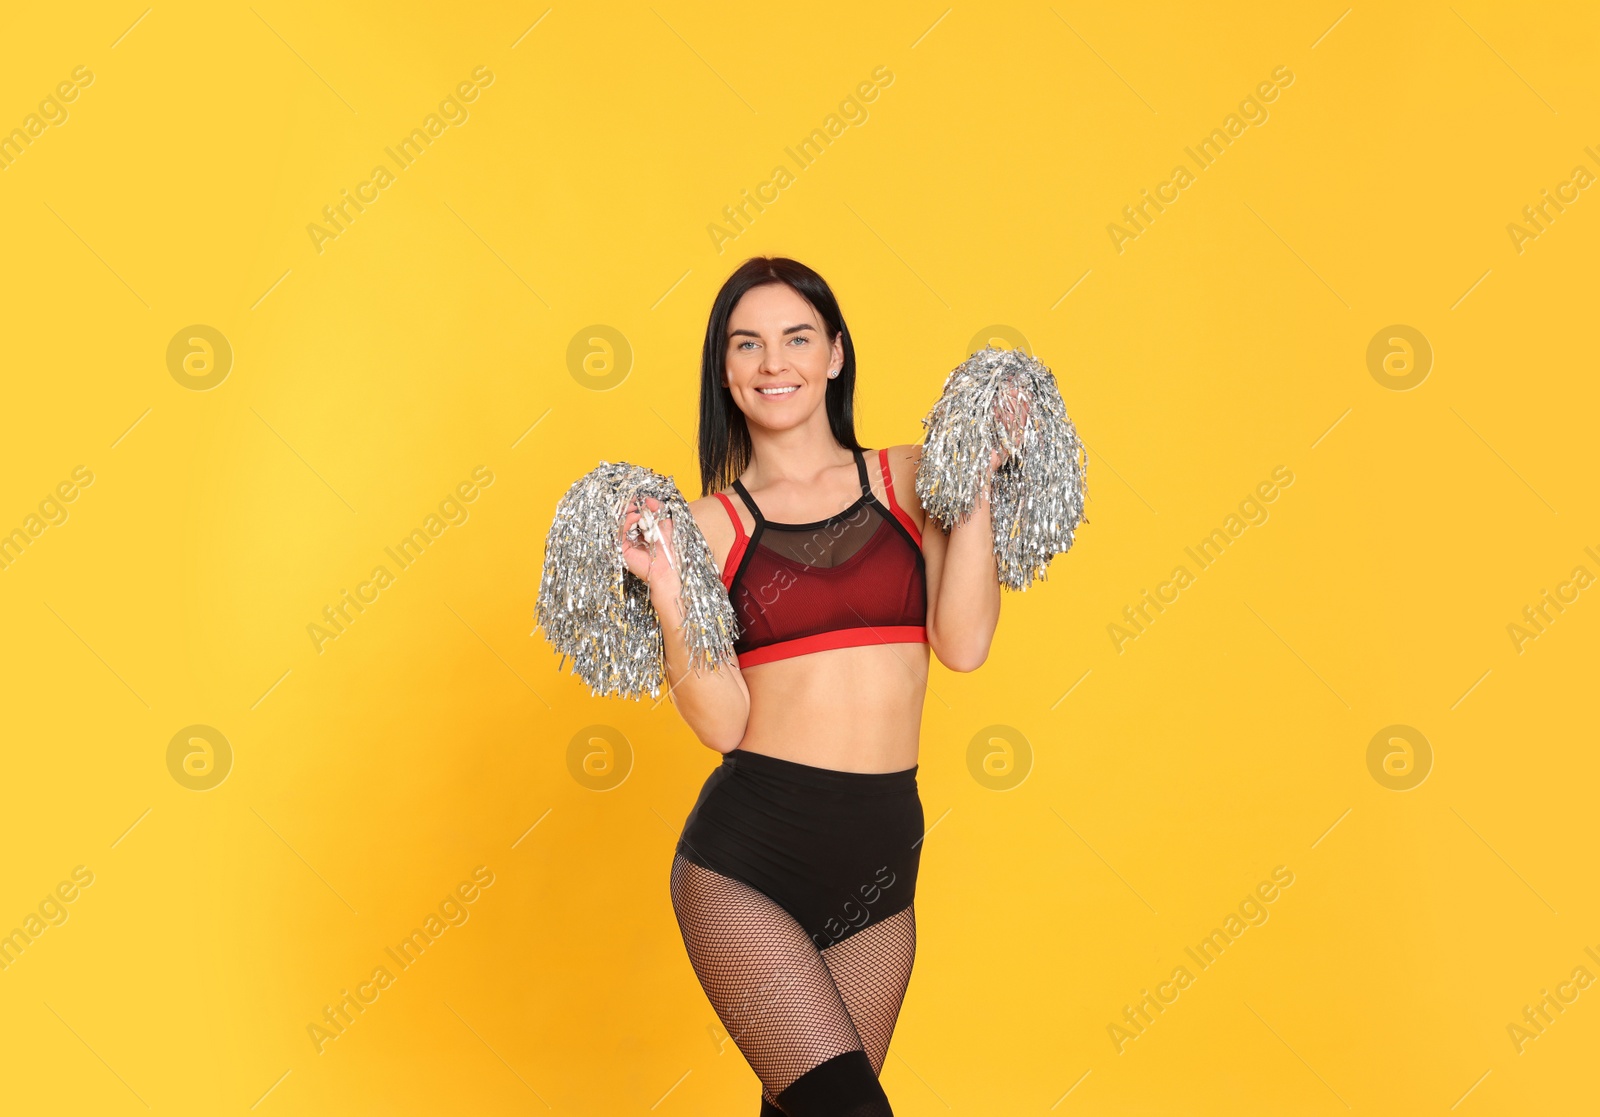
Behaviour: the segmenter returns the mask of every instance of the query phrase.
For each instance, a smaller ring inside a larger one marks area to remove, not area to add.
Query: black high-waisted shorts
[[[793,916],[821,950],[912,905],[924,833],[924,817],[916,780],[917,765],[898,772],[864,773],[827,769],[736,748],[710,773],[686,821],[676,849],[684,858],[760,890]]]

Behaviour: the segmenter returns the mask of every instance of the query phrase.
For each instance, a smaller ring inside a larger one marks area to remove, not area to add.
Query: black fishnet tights
[[[910,978],[917,940],[912,906],[820,950],[788,912],[759,890],[675,855],[671,879],[672,902],[692,966],[723,1025],[763,1084],[763,1114],[787,1114],[793,1117],[892,1117],[892,1109],[877,1082]],[[800,1083],[787,1098],[784,1092],[807,1072],[841,1055],[846,1057]],[[827,1108],[816,1108],[812,1095],[819,1088],[830,1091]],[[872,1071],[870,1081],[856,1054],[863,1051]]]

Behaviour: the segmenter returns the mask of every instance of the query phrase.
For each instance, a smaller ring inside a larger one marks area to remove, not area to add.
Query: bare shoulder
[[[916,491],[916,476],[921,460],[923,447],[919,444],[901,444],[886,447],[896,503],[916,521],[919,531],[925,529],[926,515]]]
[[[719,567],[723,564],[734,543],[735,531],[725,509],[714,494],[686,502],[687,506]]]

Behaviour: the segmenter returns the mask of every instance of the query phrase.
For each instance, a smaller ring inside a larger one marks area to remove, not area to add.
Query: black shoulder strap
[[[862,495],[876,503],[873,496],[868,471],[863,453],[859,448],[854,452]]]
[[[739,479],[734,479],[733,487],[752,514],[757,526],[764,524],[765,520],[757,505]]]

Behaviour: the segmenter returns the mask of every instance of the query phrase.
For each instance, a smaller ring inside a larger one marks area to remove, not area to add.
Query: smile
[[[790,386],[771,388],[757,388],[756,391],[760,394],[767,396],[783,396],[798,390],[799,385],[788,385]]]

